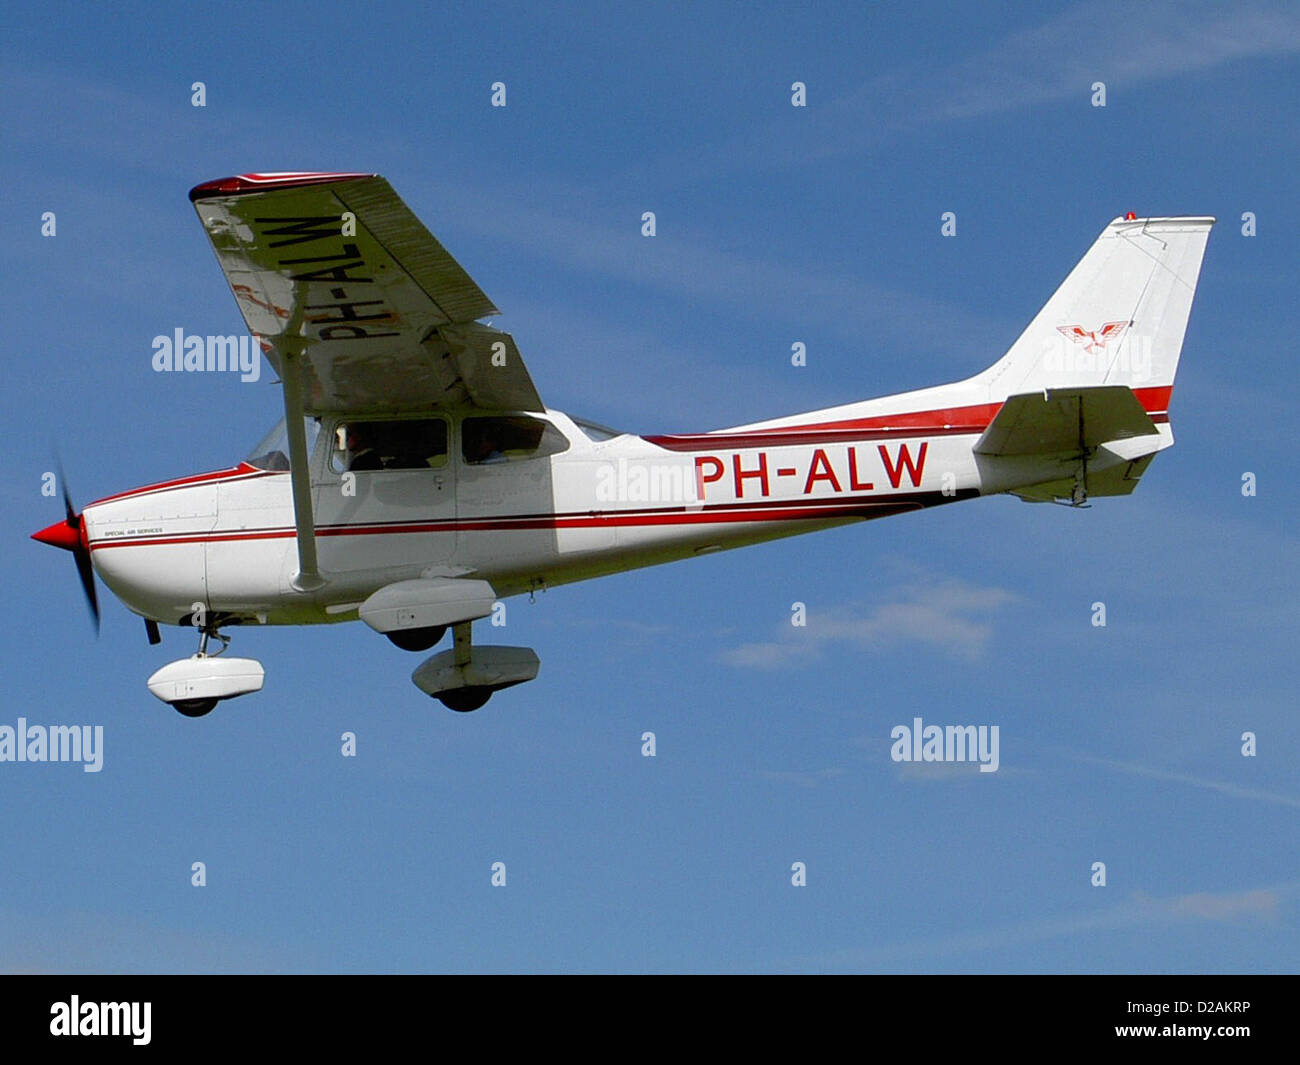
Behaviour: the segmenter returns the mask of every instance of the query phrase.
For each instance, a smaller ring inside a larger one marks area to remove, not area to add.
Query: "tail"
[[[989,400],[1003,405],[974,448],[992,481],[1013,480],[1005,487],[1030,500],[1048,499],[1064,494],[1079,502],[1088,495],[1128,494],[1156,452],[1173,444],[1168,422],[1169,403],[1212,217],[1116,219],[1105,230],[1006,354],[996,364],[965,383],[985,391]],[[1031,469],[1044,474],[1035,485],[1025,484]],[[1081,460],[1081,467],[1067,478],[1061,476],[1067,466]]]
[[[1123,385],[1133,389],[1172,389],[1209,231],[1215,220],[1206,216],[1117,220],[1111,222],[1003,358],[973,380],[989,387],[991,399],[1044,389],[1096,385]]]

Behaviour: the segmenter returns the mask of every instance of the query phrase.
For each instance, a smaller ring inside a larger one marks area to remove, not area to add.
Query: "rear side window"
[[[522,415],[468,417],[461,422],[462,456],[468,465],[488,465],[548,456],[564,451],[570,446],[567,438],[555,427],[547,421]]]

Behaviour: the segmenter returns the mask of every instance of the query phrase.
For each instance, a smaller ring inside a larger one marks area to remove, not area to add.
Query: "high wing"
[[[545,410],[511,337],[475,320],[498,312],[482,291],[411,212],[381,176],[356,173],[251,173],[199,184],[189,194],[250,331],[256,335],[282,380],[299,564],[292,583],[304,592],[328,583],[318,566],[303,415],[395,413],[454,408]]]
[[[198,185],[189,194],[251,333],[263,339],[266,356],[287,383],[286,358],[296,362],[302,413],[374,413],[474,407],[497,410],[545,410],[511,336],[475,321],[499,313],[478,286],[411,212],[381,176],[353,173],[243,174]]]

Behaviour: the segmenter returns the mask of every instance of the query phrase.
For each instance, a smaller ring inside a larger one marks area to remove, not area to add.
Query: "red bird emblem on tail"
[[[1104,323],[1097,331],[1089,331],[1078,325],[1057,327],[1058,331],[1076,344],[1084,345],[1086,351],[1093,354],[1103,352],[1109,342],[1121,338],[1129,323],[1125,321]]]

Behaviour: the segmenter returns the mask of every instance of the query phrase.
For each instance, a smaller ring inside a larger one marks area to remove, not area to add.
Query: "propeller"
[[[85,534],[82,515],[74,507],[67,489],[61,462],[57,468],[65,511],[65,520],[51,525],[32,535],[32,539],[73,552],[79,576],[96,631],[100,630],[100,613],[95,585],[93,568]]]

